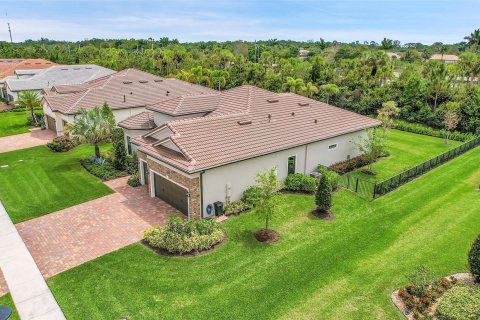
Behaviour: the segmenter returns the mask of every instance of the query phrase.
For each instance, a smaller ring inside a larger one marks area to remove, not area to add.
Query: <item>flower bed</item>
[[[104,181],[106,181],[117,178],[126,176],[128,172],[117,170],[111,162],[103,158],[90,157],[90,158],[84,159],[80,161],[82,166],[90,173]]]
[[[195,254],[212,249],[216,245],[220,243],[225,237],[224,233],[214,221],[209,219],[197,220],[192,220],[188,221],[176,216],[170,217],[166,226],[162,227],[155,227],[145,232],[144,238],[145,243],[154,248],[162,250],[161,253],[166,253],[178,255]]]

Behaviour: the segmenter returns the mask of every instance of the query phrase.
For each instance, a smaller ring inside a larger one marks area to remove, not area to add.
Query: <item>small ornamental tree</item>
[[[115,128],[112,133],[113,155],[112,163],[117,170],[125,170],[127,166],[127,156],[125,147],[124,136],[124,131],[120,128]]]
[[[459,103],[452,102],[448,102],[450,103],[447,103],[447,110],[444,115],[443,123],[446,129],[445,144],[448,144],[448,141],[451,130],[452,131],[456,128],[459,122],[458,111],[457,111],[460,107]]]
[[[269,230],[269,221],[280,212],[280,199],[281,195],[277,192],[282,186],[281,182],[278,178],[276,172],[276,167],[273,168],[265,172],[257,174],[256,180],[259,192],[254,204],[257,214],[263,219],[265,219],[265,230]]]
[[[477,282],[480,282],[480,235],[478,235],[476,239],[474,241],[468,255],[468,262],[470,267],[470,271],[471,273],[475,278]]]
[[[383,127],[378,128],[372,128],[366,129],[366,136],[359,136],[357,140],[352,141],[354,146],[360,153],[364,155],[367,160],[368,164],[368,168],[372,173],[372,166],[375,160],[383,154],[385,145],[384,141],[386,129]]]
[[[322,174],[317,190],[315,198],[315,202],[317,207],[317,211],[324,213],[325,213],[329,212],[332,205],[331,187],[329,184],[327,176],[324,174]]]

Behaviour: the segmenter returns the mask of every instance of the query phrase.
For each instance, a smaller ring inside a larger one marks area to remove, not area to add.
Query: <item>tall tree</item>
[[[298,93],[300,93],[301,89],[304,87],[304,83],[303,79],[298,78],[296,79],[292,77],[288,77],[287,76],[286,81],[283,85],[283,89],[289,92]]]
[[[393,40],[391,39],[385,38],[381,41],[381,45],[384,51],[386,52],[388,50],[392,49],[394,46]]]
[[[429,92],[430,96],[433,100],[433,111],[435,111],[437,107],[439,97],[443,94],[444,95],[448,94],[448,92],[453,81],[454,77],[451,75],[449,73],[445,63],[436,61],[433,61],[428,64],[427,71],[427,89]]]
[[[335,84],[325,84],[320,87],[320,89],[324,94],[326,97],[326,103],[328,104],[331,97],[335,96],[339,94],[340,90]]]
[[[25,108],[27,112],[30,112],[32,120],[35,124],[38,124],[38,120],[35,113],[35,108],[41,107],[41,104],[39,92],[27,90],[29,91],[24,91],[19,94],[19,100],[13,103],[21,108]]]
[[[301,88],[299,93],[302,95],[306,96],[311,98],[313,95],[318,93],[319,91],[318,87],[313,84],[312,82],[309,82]]]
[[[468,36],[464,37],[464,39],[468,41],[467,44],[469,46],[473,48],[474,50],[474,52],[479,52],[480,46],[480,29],[476,29]]]
[[[73,138],[77,139],[82,143],[89,143],[94,145],[95,151],[95,155],[97,158],[101,158],[99,143],[111,137],[113,131],[115,127],[115,119],[111,110],[106,102],[102,107],[95,107],[87,111],[84,109],[80,110],[80,114],[76,116],[74,122],[67,125],[65,129]]]

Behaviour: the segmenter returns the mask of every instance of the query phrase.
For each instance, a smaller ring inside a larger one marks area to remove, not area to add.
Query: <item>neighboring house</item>
[[[447,64],[455,63],[459,61],[460,59],[457,55],[449,54],[433,54],[430,59],[431,60],[439,60],[444,62]]]
[[[41,93],[43,89],[50,88],[55,85],[79,84],[105,76],[114,73],[114,71],[106,68],[95,65],[88,64],[86,65],[64,65],[54,66],[35,72],[30,71],[30,75],[21,72],[13,76],[6,77],[4,83],[4,88],[7,94],[7,101],[16,101],[20,92],[29,90]]]
[[[24,79],[32,76],[42,70],[50,67],[56,65],[56,64],[50,61],[42,59],[0,59],[0,97],[6,100],[8,96],[7,95],[6,89],[4,89],[5,78],[13,76]]]
[[[217,92],[211,89],[172,78],[164,78],[134,69],[127,69],[82,84],[74,85],[55,85],[49,90],[45,90],[42,102],[47,128],[55,131],[59,135],[63,135],[65,124],[73,122],[75,115],[79,113],[81,109],[87,109],[99,106],[106,102],[112,110],[117,122],[121,122],[127,118],[139,114],[145,111],[146,106],[161,102],[182,96],[209,94],[216,94]],[[165,121],[170,120],[171,116],[165,115]],[[134,118],[131,122],[138,122],[140,118]]]
[[[128,148],[137,153],[141,183],[150,185],[150,194],[161,198],[181,211],[190,218],[197,219],[214,215],[212,205],[218,201],[225,203],[240,199],[245,189],[254,184],[257,173],[276,166],[279,179],[285,179],[288,174],[298,173],[309,174],[315,170],[319,164],[328,165],[360,155],[351,141],[366,133],[363,129],[380,125],[379,121],[292,93],[274,93],[252,86],[241,86],[221,93],[195,97],[179,97],[147,107],[146,111],[118,123],[128,134],[136,131],[141,133],[130,139]],[[188,118],[178,120],[175,115]]]

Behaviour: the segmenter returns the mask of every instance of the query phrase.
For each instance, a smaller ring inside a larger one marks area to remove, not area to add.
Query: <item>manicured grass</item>
[[[337,218],[332,221],[317,220],[308,215],[314,206],[312,195],[285,195],[284,214],[272,222],[272,227],[281,233],[281,241],[273,245],[265,245],[257,242],[251,234],[264,224],[251,212],[234,218],[223,223],[230,240],[222,247],[206,255],[192,258],[161,257],[140,244],[132,245],[60,274],[48,280],[49,286],[69,319],[183,319],[404,319],[391,302],[389,296],[394,289],[409,283],[404,275],[413,271],[418,264],[425,264],[439,275],[445,275],[466,270],[467,253],[480,225],[480,196],[476,189],[480,181],[479,160],[479,147],[432,171],[391,193],[374,201],[367,201],[346,190],[335,193],[333,210]]]
[[[7,306],[11,308],[12,310],[12,314],[9,320],[20,320],[17,313],[13,302],[9,293],[5,295],[0,297],[0,305]]]
[[[51,151],[45,146],[41,146],[4,153],[0,153],[0,165],[8,165],[8,168],[0,168],[0,198],[14,223],[18,223],[30,219],[68,207],[106,195],[113,192],[97,178],[88,173],[80,164],[80,159],[93,154],[93,147],[89,145],[80,145],[70,152],[58,153]],[[109,146],[103,146],[104,151]]]
[[[368,180],[377,181],[381,181],[386,179],[403,171],[421,163],[454,147],[462,143],[458,141],[449,141],[449,144],[445,144],[445,140],[440,138],[392,129],[389,133],[386,149],[389,156],[381,159],[373,164],[372,168],[378,175],[373,176],[360,172],[360,169],[351,173],[354,175]]]
[[[29,114],[23,110],[18,112],[0,112],[0,137],[14,135],[28,132],[28,129],[32,127],[27,124],[27,119],[29,118]]]

